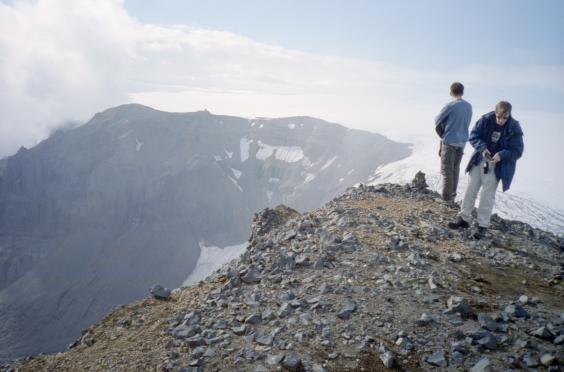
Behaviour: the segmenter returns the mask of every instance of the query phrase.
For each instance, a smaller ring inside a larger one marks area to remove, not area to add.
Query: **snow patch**
[[[239,190],[241,192],[243,192],[243,190],[236,180],[233,178],[229,176],[228,177],[236,186]]]
[[[280,182],[280,179],[278,178],[273,177],[269,178],[268,182],[271,183],[275,183]]]
[[[322,166],[320,170],[323,170],[329,167],[337,158],[337,156],[334,156],[334,157],[330,159]]]
[[[346,173],[348,174],[346,175],[351,175],[355,170],[356,169],[352,169]]]
[[[229,246],[222,248],[214,246],[205,246],[204,242],[199,242],[199,244],[201,251],[198,261],[194,269],[181,285],[184,286],[189,286],[203,279],[223,265],[240,256],[246,250],[248,243],[246,242],[241,244]]]
[[[224,149],[224,151],[228,158],[231,159],[233,155],[233,152],[230,152]]]
[[[290,163],[298,162],[304,158],[304,154],[301,148],[302,147],[294,146],[289,147],[285,146],[272,146],[258,141],[259,149],[256,154],[256,158],[260,160],[265,160],[270,157],[274,154],[276,159],[282,161]]]
[[[296,125],[292,123],[290,123],[289,125],[288,123],[288,128],[291,129],[295,129],[296,127]]]
[[[306,173],[306,177],[304,181],[304,183],[308,183],[315,179],[316,176],[313,174]]]
[[[240,141],[240,150],[241,162],[245,162],[249,157],[250,144],[254,141],[252,140],[247,139],[247,137],[242,137]]]
[[[239,179],[241,177],[242,173],[242,172],[236,169],[232,168],[231,169],[237,179]]]
[[[214,157],[215,161],[219,161],[223,160],[222,157],[218,155],[214,155]]]
[[[132,132],[130,129],[129,131],[127,131],[118,137],[119,140],[120,138],[120,140],[125,138],[129,136]]]
[[[266,193],[267,195],[268,203],[271,203],[272,201],[273,192],[271,191],[267,191]]]
[[[307,168],[311,168],[312,167],[312,163],[310,159],[309,159],[306,155],[302,161],[302,165]]]
[[[136,139],[136,150],[138,153],[141,149],[144,143],[145,142],[140,142],[136,137],[135,141]]]
[[[344,178],[341,178],[337,181],[340,183],[342,183],[344,180]]]
[[[259,129],[264,127],[264,124],[260,124],[259,127]]]

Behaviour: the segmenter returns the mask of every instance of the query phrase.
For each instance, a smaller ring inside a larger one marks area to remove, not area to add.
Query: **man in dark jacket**
[[[476,124],[471,132],[469,141],[475,150],[466,169],[469,174],[469,181],[463,201],[461,209],[456,221],[450,222],[448,227],[455,229],[468,227],[472,217],[471,213],[474,207],[478,192],[482,188],[477,214],[478,228],[474,236],[477,240],[484,237],[490,224],[490,219],[495,200],[495,195],[498,184],[501,179],[503,192],[508,190],[515,172],[517,159],[521,157],[524,149],[523,138],[523,132],[519,123],[511,115],[512,106],[509,102],[501,101],[495,106],[495,111],[484,115]]]

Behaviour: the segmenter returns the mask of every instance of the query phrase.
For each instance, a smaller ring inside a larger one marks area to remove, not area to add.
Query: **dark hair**
[[[453,96],[462,96],[464,93],[464,87],[462,83],[458,82],[453,82],[450,87],[450,91]]]
[[[501,101],[497,103],[495,108],[495,112],[499,114],[503,114],[508,113],[506,114],[511,114],[512,109],[512,105],[509,102],[505,101]]]

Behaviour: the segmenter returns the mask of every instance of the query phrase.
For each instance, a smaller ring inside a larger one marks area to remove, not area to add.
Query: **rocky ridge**
[[[488,238],[477,241],[471,238],[471,229],[459,232],[444,228],[457,210],[440,202],[437,194],[428,190],[423,175],[419,174],[413,182],[403,186],[392,184],[351,188],[321,208],[302,214],[283,206],[264,210],[255,216],[248,248],[244,254],[196,285],[176,290],[169,295],[166,289],[157,287],[159,295],[116,309],[97,324],[87,329],[66,353],[29,358],[4,366],[1,370],[129,370],[152,369],[178,371],[219,371],[229,369],[245,371],[377,371],[389,368],[403,370],[468,370],[475,371],[531,369],[558,371],[564,367],[564,289],[563,283],[564,243],[561,238],[519,222],[493,217]]]

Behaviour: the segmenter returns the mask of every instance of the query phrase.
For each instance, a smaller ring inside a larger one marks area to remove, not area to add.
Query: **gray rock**
[[[422,326],[428,325],[429,324],[435,322],[434,318],[429,314],[425,313],[423,313],[419,319],[417,321],[417,325]]]
[[[265,346],[271,345],[273,341],[273,337],[272,336],[267,334],[263,334],[263,335],[256,336],[255,341],[257,343],[263,345],[267,345]]]
[[[203,355],[203,357],[208,358],[212,358],[216,356],[217,354],[213,348],[209,346]]]
[[[428,186],[426,182],[425,173],[418,171],[411,182],[411,188],[417,191],[422,191],[428,188]]]
[[[497,322],[493,320],[489,314],[483,313],[479,313],[477,319],[478,317],[478,321],[482,327],[490,331],[495,332],[502,331],[500,332],[505,332],[506,330],[506,326]]]
[[[323,283],[320,288],[320,290],[319,290],[321,294],[325,294],[332,293],[334,292],[334,288],[330,284],[324,283]]]
[[[194,359],[198,359],[203,356],[206,351],[206,347],[202,346],[198,346],[200,347],[193,348],[190,353],[190,358]]]
[[[532,368],[539,366],[539,358],[535,355],[531,353],[527,353],[522,357],[522,361],[524,362],[527,367]]]
[[[291,311],[291,308],[289,304],[287,303],[283,303],[280,307],[277,313],[278,317],[283,318],[284,318],[290,315]]]
[[[453,314],[458,313],[464,319],[468,318],[473,314],[470,306],[468,302],[465,298],[457,296],[451,296],[447,301],[447,310],[444,311],[445,314]]]
[[[205,339],[203,337],[199,336],[192,336],[194,337],[187,338],[185,341],[188,346],[192,348],[195,347],[206,345]]]
[[[254,367],[253,372],[269,372],[269,369],[267,368],[263,365],[260,364]]]
[[[492,334],[489,334],[484,337],[479,339],[477,342],[481,347],[491,350],[497,350],[497,341],[496,337]]]
[[[282,362],[283,366],[290,371],[299,371],[302,366],[302,361],[298,354],[297,354],[293,352],[289,352],[285,357]]]
[[[292,307],[295,308],[302,307],[304,305],[302,301],[298,299],[294,299],[287,303]]]
[[[262,317],[260,313],[253,313],[245,319],[245,323],[248,324],[258,324],[262,323]]]
[[[246,325],[243,324],[243,325],[231,328],[234,334],[238,335],[240,336],[245,334],[247,329]]]
[[[379,357],[382,362],[386,368],[390,369],[393,367],[394,363],[394,359],[393,354],[389,351],[385,351],[384,353],[380,354],[380,356]]]
[[[166,288],[163,288],[161,285],[158,284],[151,286],[150,291],[151,295],[156,299],[161,300],[168,300],[170,297],[171,293],[170,289]]]
[[[458,262],[462,261],[463,258],[461,254],[457,252],[455,252],[448,256],[448,260],[454,262]]]
[[[451,343],[451,347],[454,352],[459,352],[463,354],[469,353],[468,352],[468,346],[466,342],[464,341],[455,341]]]
[[[262,279],[262,277],[261,272],[254,268],[249,268],[247,271],[241,278],[242,281],[247,284],[254,284],[259,283]]]
[[[295,295],[292,291],[283,291],[278,297],[280,301],[285,302],[289,302],[297,297]]]
[[[199,333],[200,331],[200,327],[196,325],[187,325],[183,324],[173,329],[172,334],[174,337],[181,338],[186,338],[191,337]]]
[[[504,310],[504,313],[508,315],[511,318],[525,318],[529,317],[527,312],[521,305],[517,304],[511,304],[507,306],[506,306]]]
[[[531,334],[531,335],[542,339],[551,340],[553,336],[552,332],[546,327],[544,326],[541,327],[532,331]]]
[[[451,359],[455,364],[462,365],[464,362],[464,354],[458,351],[454,351],[451,355]]]
[[[271,355],[267,356],[266,361],[267,365],[272,366],[276,366],[284,359],[285,355],[282,353],[277,353],[279,354]]]
[[[428,356],[426,360],[429,364],[440,367],[445,367],[447,366],[447,362],[443,351],[438,351]]]
[[[488,372],[492,371],[492,364],[489,358],[485,357],[484,357],[478,361],[470,370],[470,372]]]
[[[562,334],[558,336],[553,340],[553,342],[555,345],[560,345],[564,343],[564,334]]]
[[[275,316],[274,312],[270,309],[267,309],[263,311],[261,315],[263,321],[269,321],[275,318]]]
[[[544,366],[549,366],[555,363],[556,359],[557,358],[553,355],[548,353],[546,353],[541,356],[540,361]]]
[[[328,372],[327,370],[320,365],[318,364],[313,364],[312,369],[313,372]]]
[[[351,314],[357,309],[356,303],[349,298],[347,298],[344,304],[338,312],[337,315],[340,319],[346,320],[350,319]]]

